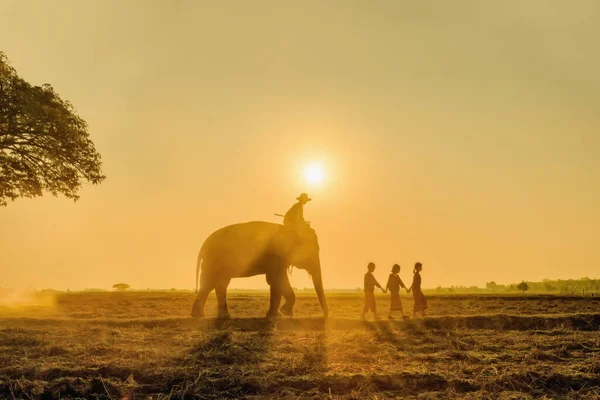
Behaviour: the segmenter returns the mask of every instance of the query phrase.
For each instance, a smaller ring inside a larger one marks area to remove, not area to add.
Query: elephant
[[[247,277],[264,274],[270,287],[270,307],[267,313],[267,318],[280,316],[279,312],[292,317],[295,295],[288,278],[287,270],[290,265],[306,270],[311,276],[324,316],[328,317],[328,309],[324,293],[321,270],[318,239],[315,230],[306,224],[297,228],[285,226],[280,224],[257,221],[226,226],[212,233],[204,242],[198,256],[196,271],[196,288],[197,296],[193,305],[191,315],[195,317],[203,317],[205,304],[209,294],[214,288],[217,296],[219,318],[230,318],[226,298],[227,288],[232,278]],[[279,310],[282,295],[287,302]]]

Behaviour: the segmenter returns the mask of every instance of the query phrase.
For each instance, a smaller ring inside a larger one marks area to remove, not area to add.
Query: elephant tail
[[[197,261],[196,272],[196,288],[195,292],[198,293],[199,288],[200,270],[202,262],[203,257],[203,253],[202,249],[201,249],[198,255]]]

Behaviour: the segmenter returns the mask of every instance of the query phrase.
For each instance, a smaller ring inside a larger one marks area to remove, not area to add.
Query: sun
[[[305,180],[309,185],[314,186],[318,186],[323,183],[324,179],[324,172],[321,164],[316,162],[308,164],[304,167],[303,171],[303,175]]]

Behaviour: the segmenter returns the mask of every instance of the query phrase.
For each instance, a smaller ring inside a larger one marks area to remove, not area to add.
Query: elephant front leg
[[[267,274],[267,282],[270,286],[270,307],[267,313],[267,318],[272,317],[279,317],[280,315],[278,310],[280,306],[282,293],[280,280],[279,276],[274,276],[270,274]]]
[[[282,294],[286,301],[284,305],[279,309],[284,315],[292,317],[293,315],[293,309],[295,302],[295,294],[291,285],[289,281],[289,276],[285,273],[282,282]]]

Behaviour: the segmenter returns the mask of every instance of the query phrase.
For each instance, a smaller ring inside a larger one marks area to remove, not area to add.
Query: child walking
[[[373,273],[375,269],[375,265],[372,261],[368,265],[368,271],[364,277],[364,293],[365,297],[364,302],[364,306],[362,314],[362,318],[365,319],[367,311],[372,311],[376,320],[378,319],[376,308],[375,296],[374,293],[375,287],[380,288],[385,294],[385,291],[378,282],[374,276]]]
[[[416,312],[421,312],[423,317],[425,316],[425,312],[427,308],[427,301],[421,289],[421,277],[420,273],[422,270],[422,265],[419,261],[415,265],[413,272],[413,282],[411,286],[407,291],[408,292],[412,291],[414,300],[413,317],[416,317]]]
[[[413,292],[413,300],[415,301],[415,305],[413,309],[413,317],[416,317],[418,312],[420,311],[422,316],[425,317],[425,310],[427,310],[427,300],[425,296],[421,290],[421,272],[423,269],[423,264],[417,262],[413,271],[413,283],[409,289],[407,289],[407,292]]]
[[[391,298],[390,310],[388,315],[388,319],[393,319],[393,312],[399,311],[401,316],[405,318],[401,301],[400,296],[400,287],[407,289],[400,277],[399,278],[400,266],[396,263],[392,268],[392,272],[389,276],[386,287],[386,290],[390,290]]]

